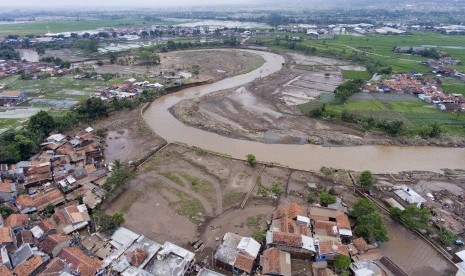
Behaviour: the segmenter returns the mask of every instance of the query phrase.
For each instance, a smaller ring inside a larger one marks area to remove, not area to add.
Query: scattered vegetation
[[[254,155],[250,154],[249,153],[246,157],[246,161],[248,165],[249,164],[251,166],[255,166],[255,165],[257,162],[256,157]]]
[[[324,206],[328,206],[328,205],[336,203],[336,198],[335,196],[325,192],[322,192],[319,194],[320,204]]]
[[[124,216],[121,212],[117,212],[111,216],[104,213],[100,211],[96,211],[93,215],[94,222],[98,225],[100,231],[103,232],[110,233],[114,231],[120,226],[124,223]]]
[[[108,194],[112,194],[129,181],[134,177],[134,174],[133,169],[127,166],[122,166],[121,168],[117,169],[116,169],[112,172],[111,176],[108,177],[102,187],[106,190]]]

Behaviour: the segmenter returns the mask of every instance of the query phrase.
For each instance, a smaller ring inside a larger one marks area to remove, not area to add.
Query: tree
[[[361,217],[366,214],[376,212],[376,207],[374,204],[374,203],[367,199],[363,198],[361,199],[360,199],[353,205],[351,213],[352,216],[357,219],[360,217]]]
[[[90,98],[85,101],[78,104],[75,108],[75,110],[80,117],[87,119],[94,119],[99,117],[108,115],[108,108],[105,102],[99,98]]]
[[[14,213],[14,210],[11,208],[7,206],[3,205],[1,206],[0,207],[0,213],[3,219],[5,219],[9,216]]]
[[[329,194],[325,192],[321,192],[319,196],[320,200],[320,203],[325,206],[328,206],[330,204],[336,203],[336,197],[333,195]]]
[[[143,65],[156,65],[160,63],[160,58],[158,54],[145,50],[141,51],[139,51],[136,55],[136,60],[137,60]]]
[[[115,64],[116,63],[118,59],[118,55],[116,53],[112,52],[109,54],[110,59],[110,63],[113,64]]]
[[[49,203],[50,204],[47,204],[44,210],[44,211],[47,216],[51,216],[54,212],[55,206],[53,204]]]
[[[125,220],[124,217],[124,215],[120,212],[115,212],[117,213],[113,214],[112,218],[113,218],[115,224],[119,226],[123,224]]]
[[[363,237],[364,239],[368,241],[385,242],[389,240],[387,234],[387,230],[385,226],[383,218],[379,214],[378,212],[369,213],[364,215],[357,218],[357,224],[355,228],[355,233],[359,236]]]
[[[374,178],[371,172],[367,170],[365,171],[363,171],[360,177],[360,184],[363,190],[366,192],[370,191],[374,184]]]
[[[259,229],[255,231],[253,237],[257,242],[261,243],[265,240],[266,236],[266,230],[263,230]]]
[[[396,207],[391,207],[389,210],[389,214],[391,217],[391,218],[399,220],[401,219],[402,211],[402,210]]]
[[[53,117],[45,111],[42,110],[30,118],[27,129],[31,132],[39,136],[40,141],[41,140],[53,130],[55,129],[56,125]]]
[[[350,214],[356,219],[357,223],[355,229],[355,233],[368,241],[372,241],[383,242],[388,241],[387,231],[386,227],[382,218],[379,214],[374,203],[367,199],[363,198],[355,203]]]
[[[312,192],[308,192],[307,195],[307,202],[310,203],[314,203],[316,201],[317,195],[316,193]]]
[[[415,206],[409,206],[403,210],[400,217],[401,219],[405,224],[408,228],[418,230],[423,230],[428,228],[428,223],[430,215],[430,213],[429,209],[423,208],[418,208]]]
[[[454,242],[454,241],[458,239],[458,235],[455,233],[445,228],[441,228],[439,232],[439,239],[442,245],[443,244],[445,246],[451,246]]]
[[[246,162],[251,166],[256,166],[254,165],[258,162],[257,161],[255,156],[251,154],[248,154],[246,157]]]
[[[336,256],[336,258],[334,264],[335,269],[340,272],[345,271],[347,271],[351,263],[351,262],[350,258],[344,255],[340,254]]]

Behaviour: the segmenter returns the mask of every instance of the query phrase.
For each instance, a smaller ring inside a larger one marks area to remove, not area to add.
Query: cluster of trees
[[[428,222],[431,214],[429,209],[425,208],[418,208],[412,205],[413,206],[409,206],[403,210],[395,207],[390,208],[389,212],[391,217],[398,220],[402,221],[408,228],[416,230],[425,230],[429,228]]]
[[[20,58],[20,57],[19,53],[15,51],[13,47],[10,45],[5,44],[1,44],[0,47],[0,59],[7,60],[19,60]]]
[[[358,92],[363,84],[363,80],[357,79],[353,80],[349,80],[339,85],[335,90],[335,97],[337,102],[342,104],[343,103],[351,96],[355,93]]]
[[[428,48],[414,52],[412,50],[412,53],[423,57],[434,59],[438,59],[440,58],[439,51],[438,53],[437,49],[431,48]]]
[[[383,219],[376,208],[375,204],[368,199],[362,198],[355,203],[352,210],[350,214],[356,219],[357,223],[355,227],[355,234],[362,237],[366,240],[370,242],[384,242],[388,241],[387,230]]]
[[[63,68],[70,68],[70,63],[69,61],[65,61],[59,58],[48,56],[50,57],[44,57],[39,60],[42,62],[54,63],[54,64]]]
[[[156,53],[152,51],[146,50],[141,50],[137,52],[135,58],[139,63],[139,64],[148,66],[161,64],[160,63],[160,56]]]
[[[27,159],[38,151],[40,145],[45,137],[54,130],[62,131],[74,126],[80,121],[85,120],[94,119],[108,114],[108,108],[106,103],[97,98],[92,98],[78,104],[72,109],[56,116],[51,115],[45,111],[41,111],[31,117],[27,125],[22,129],[9,131],[0,137],[0,162],[5,163],[15,163],[21,160]]]
[[[421,136],[424,138],[432,138],[440,136],[442,130],[438,123],[437,122],[433,122],[435,123],[429,125],[425,125],[420,128],[418,132],[420,136]]]
[[[23,159],[27,159],[38,150],[38,146],[47,134],[53,130],[55,126],[53,118],[46,111],[41,111],[30,118],[29,122],[25,128],[21,130],[16,130],[10,131],[1,136],[0,141],[0,161],[3,163],[15,163]]]
[[[73,45],[75,47],[84,50],[85,52],[92,53],[98,52],[99,41],[96,39],[82,39],[75,41]]]

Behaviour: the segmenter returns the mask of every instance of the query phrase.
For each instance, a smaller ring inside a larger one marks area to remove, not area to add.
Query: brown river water
[[[251,50],[242,50],[262,56],[265,61],[263,66],[249,73],[222,80],[215,83],[186,89],[160,98],[154,101],[144,114],[145,119],[153,131],[169,142],[178,142],[229,155],[236,158],[244,158],[248,154],[254,154],[259,161],[272,162],[300,170],[318,170],[323,166],[357,171],[370,170],[375,173],[396,173],[402,171],[418,170],[440,172],[442,168],[465,169],[465,148],[424,147],[378,146],[334,147],[324,147],[313,145],[269,144],[231,138],[188,126],[179,121],[170,113],[169,108],[183,100],[196,98],[214,92],[246,84],[258,78],[264,77],[280,70],[285,59],[277,54],[267,52]]]

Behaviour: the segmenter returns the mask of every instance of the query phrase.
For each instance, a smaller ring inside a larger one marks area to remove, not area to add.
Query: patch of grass
[[[461,94],[465,96],[465,83],[461,84],[443,84],[442,86],[444,90],[446,93],[455,94]]]
[[[344,105],[327,105],[325,109],[331,112],[340,113],[344,110],[362,117],[372,117],[381,120],[399,120],[404,121],[408,129],[416,132],[421,126],[438,123],[443,131],[454,135],[465,135],[465,114],[463,114],[441,111],[422,101],[392,101],[370,100],[348,100]]]
[[[264,215],[260,214],[256,216],[253,216],[247,217],[246,221],[246,225],[250,228],[254,230],[256,230],[260,229],[260,226],[263,221],[264,217]]]
[[[347,70],[343,70],[342,72],[343,76],[346,80],[351,79],[355,79],[370,80],[372,76],[371,75],[368,71],[363,71]]]
[[[239,204],[243,199],[246,194],[246,193],[236,190],[230,190],[224,195],[223,200],[223,205],[226,206],[231,206],[237,204]]]
[[[202,221],[200,214],[205,214],[204,208],[202,204],[199,200],[192,198],[187,194],[179,190],[175,189],[170,189],[173,193],[177,195],[181,200],[176,203],[170,203],[177,213],[181,215],[189,218],[193,223],[197,225],[201,223]]]
[[[167,173],[162,173],[162,175],[175,183],[179,185],[184,187],[184,183],[183,182],[178,176],[171,172],[165,172]]]
[[[3,118],[5,119],[0,119],[0,133],[1,133],[9,129],[19,126],[21,121],[20,119],[8,118]]]
[[[180,175],[187,180],[192,184],[192,189],[197,193],[210,193],[213,191],[213,187],[212,184],[199,178],[192,176],[184,172],[180,172]]]

